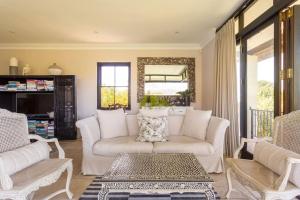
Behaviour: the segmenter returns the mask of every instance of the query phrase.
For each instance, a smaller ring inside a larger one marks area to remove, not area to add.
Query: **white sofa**
[[[190,137],[181,135],[181,127],[184,119],[184,115],[172,115],[168,116],[168,142],[157,142],[153,143],[147,142],[137,142],[135,139],[138,132],[138,128],[137,115],[126,115],[127,126],[129,135],[128,136],[105,139],[101,139],[100,129],[97,117],[95,116],[80,120],[76,122],[76,126],[80,129],[83,145],[82,173],[85,175],[103,175],[110,166],[117,154],[124,153],[194,153],[208,173],[222,173],[224,168],[223,159],[224,135],[229,124],[228,120],[215,117],[211,117],[207,130],[206,139],[205,141]]]

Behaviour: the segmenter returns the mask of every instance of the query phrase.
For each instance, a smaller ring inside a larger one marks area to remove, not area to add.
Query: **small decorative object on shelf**
[[[55,63],[54,63],[48,67],[48,71],[50,75],[61,75],[63,71],[61,67],[60,67]]]
[[[25,67],[23,67],[22,75],[28,75],[31,71],[31,69],[28,63],[27,65],[26,63]]]
[[[16,57],[12,57],[10,60],[9,73],[11,75],[17,75],[18,73],[18,61]]]

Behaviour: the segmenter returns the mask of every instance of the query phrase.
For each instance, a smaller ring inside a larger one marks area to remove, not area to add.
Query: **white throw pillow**
[[[115,110],[98,110],[98,118],[100,126],[100,134],[103,139],[119,137],[128,135],[128,132],[126,123],[125,114],[123,109],[119,109]]]
[[[181,128],[182,135],[193,137],[198,139],[205,140],[206,135],[206,131],[211,117],[212,111],[207,111],[197,110],[187,109],[187,111],[183,122],[182,129]]]
[[[166,137],[168,130],[168,109],[160,108],[158,109],[141,109],[139,114],[137,116],[139,128],[139,132],[138,136],[136,140],[142,142],[162,142],[167,141]]]

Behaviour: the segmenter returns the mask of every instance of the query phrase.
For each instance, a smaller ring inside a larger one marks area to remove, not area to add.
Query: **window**
[[[261,15],[267,10],[273,6],[273,0],[257,0],[245,11],[244,16],[244,27],[246,27],[248,25]]]
[[[98,92],[98,109],[113,109],[121,107],[123,108],[130,109],[130,63],[122,63],[116,62],[118,63],[98,63],[98,88],[97,86]]]

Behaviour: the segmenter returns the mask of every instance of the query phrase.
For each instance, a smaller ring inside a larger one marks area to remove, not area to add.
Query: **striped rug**
[[[108,195],[108,199],[111,200],[158,200],[156,199],[165,200],[199,200],[206,199],[206,197],[204,193],[185,193],[179,194],[181,193],[160,194],[130,194],[126,192],[122,192],[118,193],[109,193]],[[101,185],[98,180],[102,178],[100,177],[96,177],[91,184],[87,187],[85,191],[81,196],[79,200],[98,200],[98,192],[100,191]],[[216,199],[220,199],[218,194],[215,191]]]

